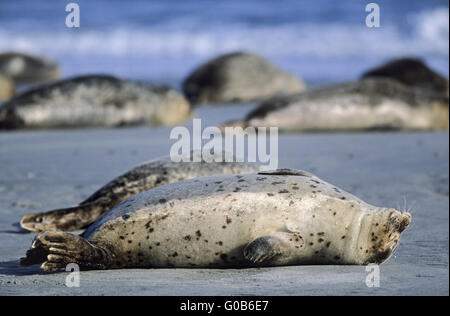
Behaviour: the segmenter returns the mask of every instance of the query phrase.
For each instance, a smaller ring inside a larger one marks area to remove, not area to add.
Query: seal
[[[184,97],[171,88],[123,80],[111,76],[95,75],[90,75],[63,80],[50,84],[35,88],[17,96],[0,106],[0,129],[39,128],[64,128],[104,126],[106,127],[143,124],[154,125],[172,125],[182,122],[192,114],[190,106]]]
[[[433,70],[422,60],[414,58],[398,58],[400,59],[395,59],[368,71],[362,75],[362,78],[382,77],[395,79],[406,85],[419,89],[431,91],[442,95],[449,96],[449,80]]]
[[[370,78],[359,81],[333,85],[308,91],[295,95],[276,98],[265,102],[248,114],[244,120],[225,123],[222,127],[228,126],[255,127],[266,127],[277,126],[282,131],[288,132],[321,131],[400,130],[425,130],[448,129],[449,99],[445,96],[414,90],[393,79],[383,78]]]
[[[0,73],[0,102],[10,99],[14,94],[15,92],[15,86],[12,80],[11,81],[8,77],[2,76]]]
[[[381,263],[387,260],[396,248],[401,234],[407,227],[412,219],[409,213],[369,205],[350,194],[306,172],[293,170],[277,170],[255,174],[213,176],[181,181],[158,187],[140,194],[120,204],[94,223],[80,236],[64,232],[45,232],[38,234],[26,256],[19,261],[24,266],[40,264],[43,271],[63,271],[68,263],[76,263],[83,269],[148,268],[203,268],[207,267],[226,268],[315,264],[358,264]]]
[[[59,66],[54,62],[46,58],[32,56],[15,52],[0,53],[0,73],[9,77],[17,84],[27,84],[58,79],[61,72]]]
[[[253,173],[259,171],[260,166],[256,163],[224,162],[206,162],[203,159],[200,163],[190,162],[172,162],[169,156],[144,163],[117,177],[102,187],[77,206],[40,213],[28,214],[21,219],[20,224],[23,229],[34,232],[55,229],[65,231],[71,231],[84,228],[93,223],[105,213],[122,202],[140,193],[156,187],[181,180],[213,175],[228,174]]]
[[[220,56],[200,66],[191,73],[183,82],[183,90],[189,101],[193,104],[241,102],[264,100],[279,95],[298,93],[306,89],[305,85],[299,78],[278,68],[262,57],[254,54],[240,52],[236,52]]]

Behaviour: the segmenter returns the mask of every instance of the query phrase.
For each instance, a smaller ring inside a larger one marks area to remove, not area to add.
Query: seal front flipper
[[[29,214],[22,217],[20,224],[23,229],[33,232],[37,232],[49,230],[53,230],[72,231],[84,228],[96,221],[98,218],[109,210],[114,206],[108,198],[102,198],[93,202],[84,204],[74,207],[54,210],[42,213]]]
[[[304,241],[299,232],[278,232],[272,234],[260,237],[254,240],[247,245],[244,250],[244,257],[251,262],[257,264],[273,264],[278,263],[289,264],[301,250],[304,246]]]
[[[26,256],[19,261],[22,266],[27,266],[42,263],[41,268],[43,271],[50,272],[65,270],[66,266],[71,263],[78,264],[82,270],[97,269],[104,269],[114,267],[114,254],[106,247],[101,247],[92,244],[80,236],[58,231],[52,232],[45,232],[37,236],[32,245],[31,249],[27,251]]]

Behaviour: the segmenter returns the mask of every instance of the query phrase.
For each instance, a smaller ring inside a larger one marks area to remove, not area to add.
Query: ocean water
[[[43,0],[0,0],[0,51],[18,51],[49,56],[57,60],[62,66],[65,76],[89,73],[108,73],[128,78],[169,83],[179,86],[180,82],[195,66],[219,54],[240,50],[255,52],[267,57],[279,66],[302,77],[311,85],[355,79],[367,69],[391,58],[403,56],[413,56],[423,58],[435,69],[448,76],[449,58],[449,1],[433,0],[417,0],[403,1],[381,0],[376,1],[294,0],[255,0],[251,1],[235,0],[212,1],[202,0],[138,0],[134,1],[112,0],[81,0],[65,1]],[[380,7],[381,27],[369,29],[365,24],[366,14],[365,7],[368,2],[377,2]],[[65,7],[70,1],[80,5],[81,28],[67,28]]]

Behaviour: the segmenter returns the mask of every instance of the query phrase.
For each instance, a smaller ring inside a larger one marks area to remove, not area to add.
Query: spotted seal
[[[157,125],[172,125],[185,121],[192,113],[191,107],[184,97],[174,90],[168,87],[123,80],[110,76],[102,75],[89,75],[62,80],[51,84],[44,85],[18,95],[0,107],[0,129],[37,128],[61,128],[134,125],[140,124]]]
[[[206,162],[203,160],[200,162],[174,162],[168,157],[163,157],[142,164],[117,177],[102,187],[77,206],[68,208],[54,210],[42,213],[37,213],[25,215],[20,222],[21,227],[26,230],[36,232],[45,230],[56,229],[66,231],[72,231],[86,227],[95,221],[102,215],[120,203],[140,193],[158,186],[182,180],[205,176],[227,174],[254,173],[260,170],[259,164],[255,163],[227,162]],[[193,154],[191,151],[191,159]]]
[[[61,73],[60,69],[56,62],[49,60],[50,59],[14,52],[0,53],[0,73],[9,77],[17,84],[33,83],[58,79]]]
[[[397,210],[372,206],[307,172],[292,170],[277,170],[252,174],[212,176],[181,181],[158,187],[140,194],[120,204],[93,224],[80,236],[64,232],[45,232],[38,235],[27,254],[20,262],[24,266],[40,264],[43,271],[55,271],[64,269],[68,263],[76,263],[83,269],[194,267],[200,268],[209,267],[223,268],[315,264],[358,264],[381,263],[388,259],[398,245],[400,235],[410,223],[411,215]]]
[[[226,123],[222,126],[261,127],[278,126],[280,131],[291,132],[316,131],[349,131],[372,130],[423,130],[448,129],[449,99],[445,96],[414,90],[393,79],[385,78],[370,78],[359,81],[333,85],[312,90],[295,95],[276,98],[265,102],[248,114],[245,119]]]

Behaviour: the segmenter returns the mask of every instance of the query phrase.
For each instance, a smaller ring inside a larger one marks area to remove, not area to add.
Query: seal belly
[[[126,257],[127,264],[133,263],[137,266],[166,267],[214,267],[243,266],[250,264],[243,258],[243,249],[252,240],[262,235],[286,229],[283,216],[274,212],[270,218],[261,218],[264,203],[246,202],[237,203],[237,198],[224,195],[207,201],[200,197],[183,201],[173,201],[165,202],[151,210],[129,218],[125,216],[107,222],[94,234],[89,239],[97,243],[103,240],[118,240],[121,245],[115,245],[120,251],[120,256]],[[276,208],[265,205],[265,209]]]

